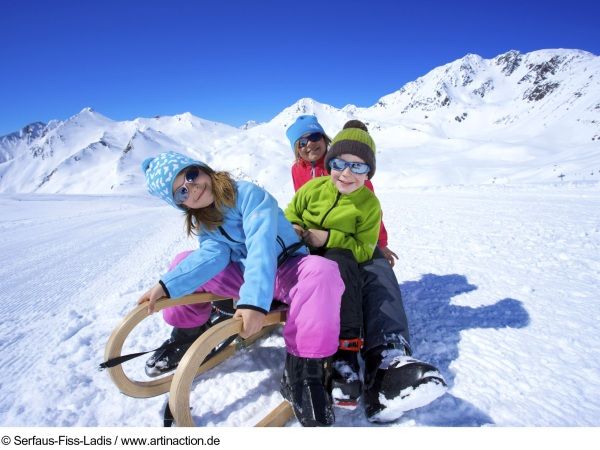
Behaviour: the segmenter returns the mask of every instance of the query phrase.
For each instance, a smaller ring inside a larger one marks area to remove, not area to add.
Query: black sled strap
[[[189,339],[178,340],[171,343],[165,344],[153,350],[152,350],[124,355],[118,357],[112,358],[98,365],[98,370],[100,371],[105,370],[103,369],[114,367],[132,359],[139,357],[148,353],[155,352],[159,350],[168,349],[174,348],[187,343],[195,341],[196,338],[187,338]]]

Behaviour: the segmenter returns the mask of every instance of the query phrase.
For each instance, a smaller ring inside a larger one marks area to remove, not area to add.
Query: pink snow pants
[[[309,255],[289,258],[276,272],[274,298],[288,305],[287,320],[283,328],[283,335],[287,350],[291,355],[307,358],[320,358],[333,355],[337,350],[339,342],[341,296],[345,288],[336,263],[318,256]],[[190,328],[199,326],[208,321],[211,311],[210,303],[175,306],[163,310],[163,318],[169,324],[178,328]],[[243,282],[243,275],[237,263],[231,263],[221,272],[194,292],[208,292],[225,297],[239,298],[239,290]],[[171,264],[171,270],[192,252],[187,251],[177,255]]]

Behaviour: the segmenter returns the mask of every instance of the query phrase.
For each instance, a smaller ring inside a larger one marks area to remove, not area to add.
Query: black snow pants
[[[343,249],[330,249],[314,252],[324,257],[337,262],[346,288],[342,297],[340,318],[341,322],[340,339],[349,339],[360,337],[364,339],[363,353],[374,348],[392,344],[399,347],[404,345],[410,354],[410,340],[408,323],[398,282],[391,266],[377,246],[374,253],[373,259],[361,264],[357,263],[351,251]]]
[[[371,260],[360,265],[360,269],[362,284],[362,295],[364,342],[363,353],[374,348],[391,344],[399,346],[404,345],[410,354],[410,340],[408,323],[398,282],[392,267],[385,258],[378,246]]]
[[[361,333],[363,322],[362,288],[363,284],[360,267],[351,251],[346,249],[332,248],[333,249],[318,250],[314,253],[336,262],[338,265],[341,277],[345,285],[345,289],[341,299],[340,320],[340,339],[351,339],[361,337]]]

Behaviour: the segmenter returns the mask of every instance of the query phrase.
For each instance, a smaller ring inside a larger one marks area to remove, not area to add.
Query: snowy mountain
[[[487,60],[472,54],[433,70],[395,92],[380,98],[375,105],[365,108],[348,105],[341,109],[305,98],[285,109],[267,123],[250,122],[239,128],[200,119],[189,113],[168,117],[140,118],[130,121],[116,122],[88,108],[66,120],[31,124],[19,131],[0,138],[0,192],[81,193],[120,193],[139,192],[143,189],[138,164],[146,157],[168,149],[183,152],[276,190],[289,188],[288,171],[292,156],[284,131],[299,114],[316,114],[330,135],[334,135],[349,118],[358,118],[367,123],[378,145],[378,166],[377,185],[386,188],[458,184],[512,184],[565,181],[600,180],[600,57],[580,50],[554,49],[522,54],[514,50]]]

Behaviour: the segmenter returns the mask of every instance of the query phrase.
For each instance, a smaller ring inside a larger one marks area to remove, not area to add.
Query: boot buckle
[[[339,349],[342,350],[350,351],[355,352],[359,352],[363,345],[363,339],[359,338],[354,338],[352,339],[340,339],[339,342]]]

